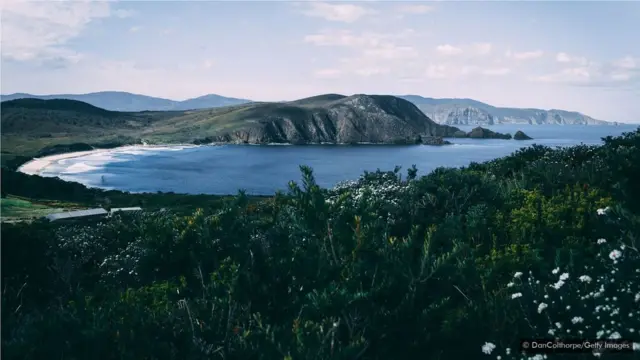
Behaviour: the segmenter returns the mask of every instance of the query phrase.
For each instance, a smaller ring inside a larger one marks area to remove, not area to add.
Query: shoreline
[[[96,149],[84,151],[71,152],[52,155],[38,158],[34,158],[19,166],[16,171],[22,173],[29,175],[39,175],[47,167],[54,163],[62,160],[75,158],[90,155],[108,152],[127,150],[140,150],[157,148],[178,147],[182,146],[197,147],[197,145],[172,144],[168,145],[126,145],[118,147],[105,149]]]

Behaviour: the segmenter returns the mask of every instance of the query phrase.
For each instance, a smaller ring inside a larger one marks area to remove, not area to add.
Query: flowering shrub
[[[574,276],[560,267],[554,268],[543,283],[530,271],[527,277],[521,272],[516,272],[513,276],[513,280],[506,285],[508,291],[513,292],[509,297],[521,306],[523,319],[531,327],[529,334],[522,334],[521,338],[538,339],[548,338],[563,339],[626,339],[637,340],[633,345],[634,350],[640,351],[640,291],[640,251],[627,243],[629,239],[624,237],[610,242],[603,238],[595,240],[600,249],[596,261],[580,269],[573,269]],[[512,351],[512,347],[520,344],[505,344],[504,352],[497,350],[495,343],[487,342],[481,347],[483,353],[506,359],[527,359],[548,358],[547,354],[530,356]],[[597,209],[597,215],[605,217],[612,213],[609,207]],[[611,354],[596,350],[592,355],[599,357]]]
[[[252,204],[243,192],[231,199],[206,200],[201,196],[193,197],[193,204],[211,204],[201,210],[194,206],[187,215],[170,211],[113,217],[94,224],[2,224],[2,351],[5,358],[150,359],[430,359],[523,358],[543,359],[545,355],[522,355],[516,347],[519,339],[530,337],[623,338],[638,339],[639,248],[640,218],[640,163],[640,130],[617,138],[606,139],[604,146],[561,149],[532,146],[505,158],[460,169],[441,168],[419,178],[414,166],[403,180],[400,170],[366,173],[359,179],[326,190],[317,186],[310,168],[302,167],[302,184],[290,183],[289,192]]]

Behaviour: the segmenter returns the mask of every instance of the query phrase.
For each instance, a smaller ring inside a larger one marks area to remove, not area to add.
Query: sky
[[[373,1],[346,2],[222,1],[64,1],[26,2],[2,0],[0,89],[3,94],[22,92],[37,94],[83,93],[99,91],[123,91],[180,100],[212,93],[261,101],[292,100],[325,93],[415,95],[439,98],[470,98],[498,106],[574,110],[602,120],[640,123],[640,2],[446,1],[425,2]]]

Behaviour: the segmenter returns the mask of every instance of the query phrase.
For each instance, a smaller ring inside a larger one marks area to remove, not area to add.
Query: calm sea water
[[[372,145],[263,146],[243,145],[153,148],[149,149],[142,148],[119,150],[62,160],[51,165],[42,172],[42,176],[57,176],[65,180],[79,182],[88,186],[136,192],[169,192],[199,194],[235,194],[241,188],[252,194],[272,194],[277,190],[285,189],[289,180],[299,181],[300,177],[299,165],[312,166],[318,185],[330,187],[343,180],[356,179],[366,170],[391,170],[397,165],[402,166],[404,172],[415,163],[421,175],[441,166],[457,167],[498,158],[512,153],[519,148],[535,144],[551,146],[569,146],[582,143],[589,144],[600,144],[602,137],[635,130],[638,125],[610,126],[520,126],[503,125],[490,127],[494,131],[514,133],[519,128],[535,139],[530,141],[453,139],[454,146],[394,146]],[[472,127],[459,127],[468,131]]]

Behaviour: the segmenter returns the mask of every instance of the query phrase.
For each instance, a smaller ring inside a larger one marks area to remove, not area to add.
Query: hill
[[[429,117],[439,124],[454,125],[485,125],[512,124],[535,125],[614,125],[617,124],[598,120],[578,112],[550,109],[552,110],[512,108],[503,108],[497,107],[471,99],[456,99],[446,98],[442,99],[428,98],[415,95],[405,95],[400,97],[412,102]]]
[[[258,144],[267,143],[412,143],[424,141],[428,138],[450,136],[459,129],[436,124],[410,102],[393,96],[373,95],[358,95],[348,96],[329,94],[283,103],[256,103],[215,109],[191,111],[182,116],[171,119],[155,130],[150,138],[165,141],[169,138],[183,142],[200,142],[204,143],[219,142],[250,143]]]
[[[268,143],[412,143],[421,142],[438,144],[442,143],[439,137],[451,136],[459,129],[436,124],[410,102],[393,96],[377,96],[361,95],[347,96],[328,94],[286,103],[253,103],[202,110],[183,111],[141,112],[121,112],[102,109],[80,101],[63,99],[46,100],[38,99],[19,99],[2,102],[0,106],[2,111],[1,119],[3,152],[31,156],[41,155],[42,149],[63,149],[70,145],[85,148],[89,146],[109,147],[143,142],[154,143],[210,143],[214,142],[263,144]]]
[[[182,101],[173,100],[123,92],[110,91],[81,94],[69,94],[37,95],[22,93],[18,93],[0,96],[1,101],[6,101],[18,99],[31,98],[46,100],[57,99],[64,99],[82,101],[87,103],[107,110],[135,112],[138,111],[161,111],[184,110],[208,108],[240,104],[250,102],[250,100],[225,97],[218,95],[212,94]]]

